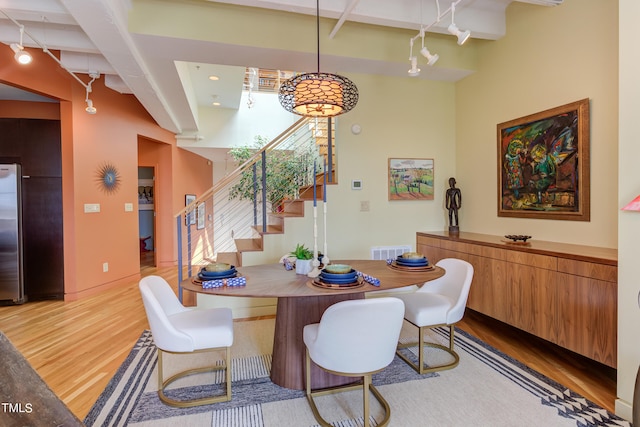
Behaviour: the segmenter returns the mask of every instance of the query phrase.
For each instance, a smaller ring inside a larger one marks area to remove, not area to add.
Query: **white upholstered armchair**
[[[399,349],[415,346],[416,343],[398,345],[398,355],[421,374],[453,368],[459,364],[459,357],[454,348],[454,324],[463,318],[474,271],[473,266],[464,260],[448,258],[439,261],[435,264],[445,270],[445,275],[435,280],[426,283],[414,292],[396,295],[405,302],[405,311],[404,318],[418,328],[419,338],[417,343],[419,354],[417,366]],[[445,351],[453,357],[452,362],[436,366],[425,366],[424,346],[434,347]],[[433,328],[440,326],[449,326],[449,347],[434,343],[424,341],[424,333],[426,329]]]
[[[233,323],[231,310],[227,308],[203,309],[196,309],[184,307],[177,298],[171,287],[161,276],[147,276],[140,281],[139,286],[154,341],[158,351],[158,395],[163,402],[171,406],[188,407],[231,400],[231,365],[230,348],[233,343]],[[166,387],[178,379],[193,374],[219,370],[226,369],[226,391],[223,395],[187,400],[174,400],[165,395]],[[184,370],[165,380],[163,372],[163,353],[219,352],[224,351],[224,364]]]
[[[306,392],[309,403],[316,419],[323,426],[331,426],[320,414],[314,400],[315,396],[334,392],[361,388],[363,390],[364,426],[369,426],[369,390],[373,393],[385,410],[385,417],[377,426],[385,426],[390,418],[390,406],[371,382],[372,374],[380,371],[392,362],[403,321],[404,308],[402,301],[396,298],[376,298],[372,299],[351,300],[339,302],[327,308],[319,323],[304,326],[303,339],[306,346]],[[328,390],[312,391],[310,371],[312,361],[324,370],[342,376],[364,377],[362,385],[336,387]]]

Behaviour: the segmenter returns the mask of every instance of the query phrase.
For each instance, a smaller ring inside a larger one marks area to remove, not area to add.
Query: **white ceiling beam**
[[[154,78],[137,49],[127,29],[127,6],[122,2],[110,0],[59,0],[95,44],[120,77],[135,95],[138,100],[161,127],[179,134],[182,130],[172,110],[171,106],[164,97]]]
[[[354,8],[356,7],[360,0],[351,0],[343,12],[338,21],[332,30],[329,36],[330,39],[333,39],[336,34],[342,26],[351,13]]]

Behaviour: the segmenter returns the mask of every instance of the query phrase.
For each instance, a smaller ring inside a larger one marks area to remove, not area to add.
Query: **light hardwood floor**
[[[125,358],[142,332],[148,325],[136,281],[129,284],[74,302],[52,301],[32,302],[19,306],[0,307],[0,328],[37,371],[50,387],[80,419],[84,419],[91,407]],[[615,370],[591,361],[481,315],[468,310],[459,327],[562,384],[570,388],[603,407],[613,412],[616,393]],[[141,270],[142,276],[156,274],[164,277],[177,288],[177,268],[157,269],[145,265]]]

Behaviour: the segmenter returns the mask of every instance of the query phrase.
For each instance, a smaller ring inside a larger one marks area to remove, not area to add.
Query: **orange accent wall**
[[[65,273],[65,299],[76,299],[139,277],[139,253],[137,195],[138,166],[155,166],[158,181],[155,195],[157,202],[157,238],[156,243],[158,265],[165,266],[174,264],[177,258],[174,214],[184,205],[184,192],[203,191],[212,184],[212,169],[205,159],[177,147],[174,134],[159,127],[134,96],[118,93],[105,87],[102,78],[93,83],[91,96],[98,113],[90,116],[85,110],[85,89],[48,56],[41,52],[33,51],[34,61],[27,67],[20,66],[14,60],[10,49],[0,49],[0,81],[44,95],[59,99],[58,111],[62,131],[63,204]],[[98,170],[107,163],[116,167],[119,173],[120,184],[116,192],[106,192],[99,184]],[[21,116],[35,119],[47,114],[46,109],[25,109],[21,102],[13,105],[0,105],[0,117]],[[100,204],[100,213],[84,213],[84,206],[87,202]],[[125,212],[125,203],[133,203],[134,212]],[[108,272],[103,272],[103,263],[108,263]],[[83,81],[88,82],[90,77],[82,75]]]

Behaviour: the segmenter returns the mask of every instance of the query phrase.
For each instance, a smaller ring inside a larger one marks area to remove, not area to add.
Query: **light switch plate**
[[[124,210],[125,208],[125,212],[132,212],[133,210],[133,204],[131,203],[125,203]]]
[[[98,203],[94,204],[84,204],[84,213],[99,213],[100,211],[100,204],[96,204]]]

